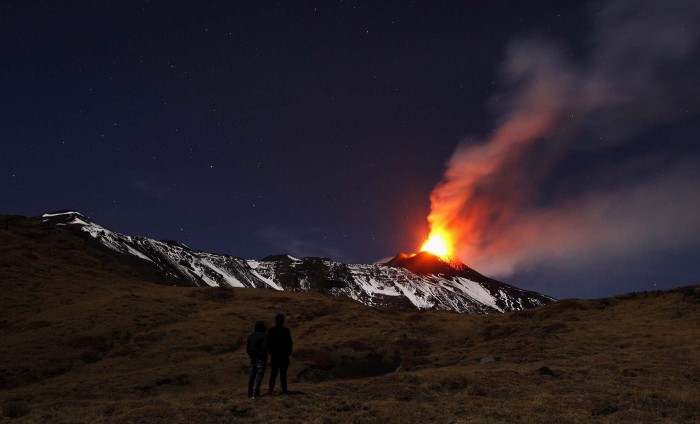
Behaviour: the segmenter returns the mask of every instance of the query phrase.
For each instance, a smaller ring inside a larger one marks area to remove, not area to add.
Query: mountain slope
[[[385,265],[345,264],[325,258],[297,258],[287,255],[270,256],[260,260],[248,260],[225,255],[196,251],[177,241],[159,241],[144,237],[127,236],[107,229],[75,211],[62,211],[42,215],[43,222],[86,233],[103,246],[139,262],[172,284],[195,286],[226,286],[316,292],[352,298],[369,306],[447,310],[469,313],[505,312],[524,309],[545,304],[554,299],[537,293],[519,289],[484,276],[462,264],[448,264],[425,252],[414,257],[398,256]],[[419,258],[423,266],[417,266]]]
[[[402,311],[367,307],[348,298],[272,290],[169,286],[142,279],[131,263],[115,260],[118,254],[102,246],[86,233],[63,226],[45,225],[38,219],[0,217],[0,423],[269,423],[501,423],[700,423],[700,285],[663,292],[636,293],[603,299],[565,300],[518,313],[469,315],[427,310]],[[243,345],[256,320],[271,321],[277,313],[284,313],[295,343],[288,375],[292,396],[276,395],[247,399],[248,359]]]

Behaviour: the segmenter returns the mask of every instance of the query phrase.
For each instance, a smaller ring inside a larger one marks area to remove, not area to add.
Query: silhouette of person
[[[271,359],[271,370],[269,382],[269,389],[268,394],[272,396],[278,372],[280,376],[280,381],[282,393],[288,394],[287,379],[287,372],[289,364],[289,357],[292,352],[292,340],[290,330],[284,326],[284,315],[278,314],[275,318],[276,325],[268,331],[267,338],[267,344]]]
[[[248,396],[252,398],[261,396],[260,390],[267,362],[268,349],[265,334],[267,329],[264,321],[256,321],[254,332],[248,336],[246,351],[250,359],[250,374],[248,384]]]

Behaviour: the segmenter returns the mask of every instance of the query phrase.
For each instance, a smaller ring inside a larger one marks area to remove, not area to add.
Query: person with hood
[[[289,364],[289,357],[292,351],[292,342],[290,330],[284,326],[284,315],[279,314],[274,317],[276,325],[268,331],[267,338],[267,344],[271,359],[271,372],[269,382],[269,389],[268,394],[272,396],[274,388],[278,372],[279,371],[282,393],[288,394],[287,381],[287,371]]]
[[[254,332],[248,336],[246,351],[250,359],[250,374],[248,384],[248,396],[252,398],[261,396],[260,389],[266,367],[268,351],[266,337],[266,324],[262,321],[256,321]]]

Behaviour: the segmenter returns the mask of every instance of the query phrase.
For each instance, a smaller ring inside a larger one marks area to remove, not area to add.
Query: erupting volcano
[[[437,227],[433,227],[427,238],[421,246],[418,253],[400,253],[384,264],[393,267],[401,267],[409,270],[414,273],[423,275],[430,274],[455,276],[466,272],[470,278],[474,279],[476,276],[476,281],[491,280],[488,278],[478,273],[460,261],[454,254],[454,238],[451,233],[443,228]]]
[[[433,230],[428,237],[419,250],[421,252],[428,252],[433,254],[448,262],[452,260],[453,254],[453,242],[450,234],[446,231],[438,229],[439,230]]]
[[[237,287],[312,292],[352,298],[368,306],[385,308],[450,310],[467,313],[490,313],[524,309],[549,303],[553,299],[541,294],[516,288],[484,276],[457,261],[449,261],[427,251],[422,251],[416,254],[399,254],[388,262],[376,264],[347,264],[320,257],[296,257],[284,254],[268,256],[260,260],[247,259],[193,250],[176,240],[160,241],[143,237],[125,235],[108,229],[76,211],[59,211],[44,214],[38,219],[25,218],[27,225],[34,225],[62,232],[67,237],[72,233],[79,240],[86,240],[85,234],[101,248],[102,255],[130,267],[135,266],[147,280],[168,285],[194,286]],[[443,238],[444,245],[450,253],[449,238]],[[0,226],[4,223],[0,215]]]

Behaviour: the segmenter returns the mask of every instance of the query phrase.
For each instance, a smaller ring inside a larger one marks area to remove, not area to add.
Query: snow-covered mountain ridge
[[[105,247],[137,260],[143,265],[151,267],[174,284],[264,288],[278,290],[307,291],[349,297],[370,306],[446,310],[468,313],[504,312],[529,308],[551,302],[553,298],[534,292],[520,289],[486,277],[463,265],[454,267],[425,252],[415,255],[399,255],[385,264],[346,264],[325,258],[297,258],[287,255],[270,256],[260,260],[247,260],[226,255],[195,251],[176,241],[160,241],[144,237],[128,236],[105,228],[74,210],[43,214],[41,218],[45,223],[66,227],[87,233]]]

